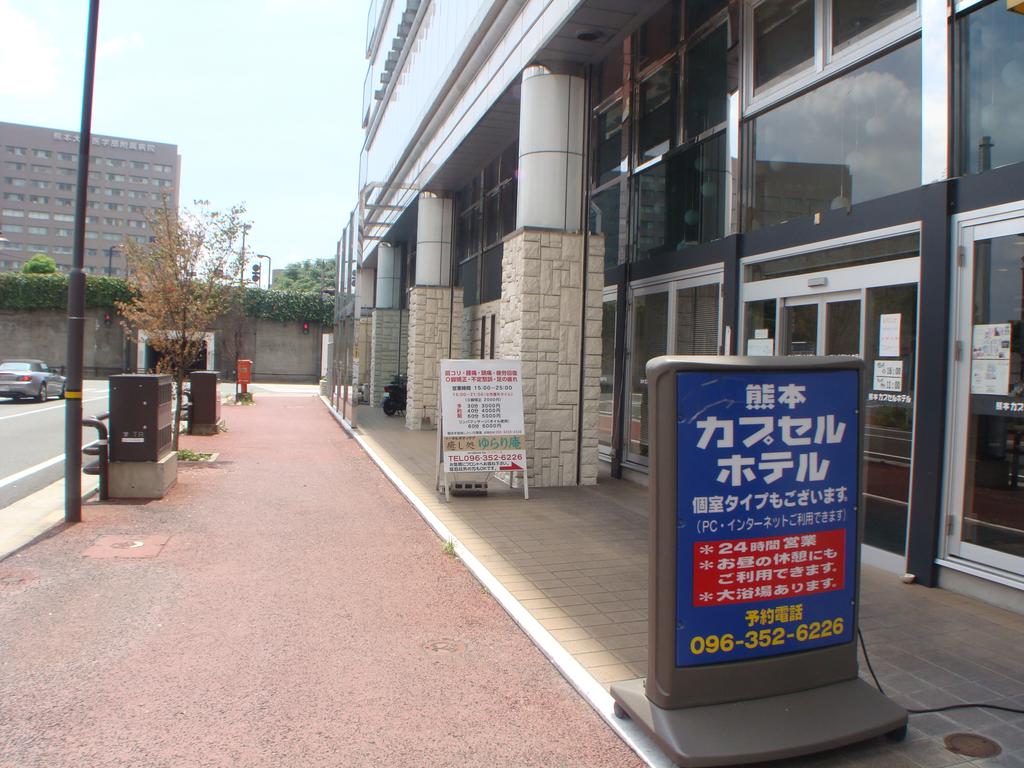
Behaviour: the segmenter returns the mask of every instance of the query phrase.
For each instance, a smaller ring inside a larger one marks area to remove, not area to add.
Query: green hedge
[[[254,287],[245,287],[245,308],[247,316],[266,320],[319,323],[329,326],[333,321],[333,303],[330,298],[324,299],[320,294],[261,290]],[[61,310],[67,308],[68,276],[63,274],[38,275],[15,273],[0,273],[0,310]],[[86,277],[86,306],[90,308],[113,308],[116,301],[130,301],[131,291],[123,279],[98,275]]]

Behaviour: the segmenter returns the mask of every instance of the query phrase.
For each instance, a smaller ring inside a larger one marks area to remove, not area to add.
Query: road
[[[0,510],[5,507],[61,478],[64,471],[64,441],[65,401],[53,398],[44,403],[0,399],[0,474]],[[91,380],[83,384],[83,412],[86,417],[107,411],[107,381]],[[83,442],[90,442],[97,436],[94,429],[83,429]]]

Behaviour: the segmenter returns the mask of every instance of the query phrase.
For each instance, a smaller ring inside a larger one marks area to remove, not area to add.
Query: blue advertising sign
[[[779,655],[850,642],[854,632],[859,486],[859,373],[855,370],[681,371],[677,373],[677,451],[676,666],[688,667]]]

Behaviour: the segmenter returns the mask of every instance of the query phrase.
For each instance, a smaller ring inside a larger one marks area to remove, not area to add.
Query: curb
[[[5,550],[0,550],[0,563],[36,543],[57,533],[69,524],[61,517],[37,531],[29,538],[16,544],[12,548]],[[97,486],[83,493],[81,499],[83,503],[97,495],[99,491]],[[63,510],[63,503],[37,519],[41,522]],[[39,493],[57,484],[62,484],[65,480],[59,480],[45,488],[35,493]],[[18,504],[21,500],[14,502],[11,506]]]
[[[614,713],[614,702],[609,692],[586,671],[501,583],[458,539],[415,493],[392,471],[380,457],[337,411],[325,396],[318,397],[345,432],[356,441],[392,484],[442,540],[452,542],[455,552],[470,572],[492,596],[578,693],[586,700],[605,722],[644,763],[652,768],[673,768],[674,764],[645,732],[631,720],[620,720]]]

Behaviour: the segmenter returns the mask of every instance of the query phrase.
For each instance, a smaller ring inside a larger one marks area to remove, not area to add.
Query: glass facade
[[[750,230],[825,211],[846,208],[854,204],[920,186],[921,169],[921,43],[915,41],[755,118],[749,126],[754,161],[748,171],[746,223]]]
[[[1024,20],[1007,11],[1004,3],[994,2],[964,16],[958,22],[961,42],[960,59],[962,118],[962,132],[960,165],[964,173],[976,173],[1024,160],[1024,108],[1020,96],[1024,87]]]

